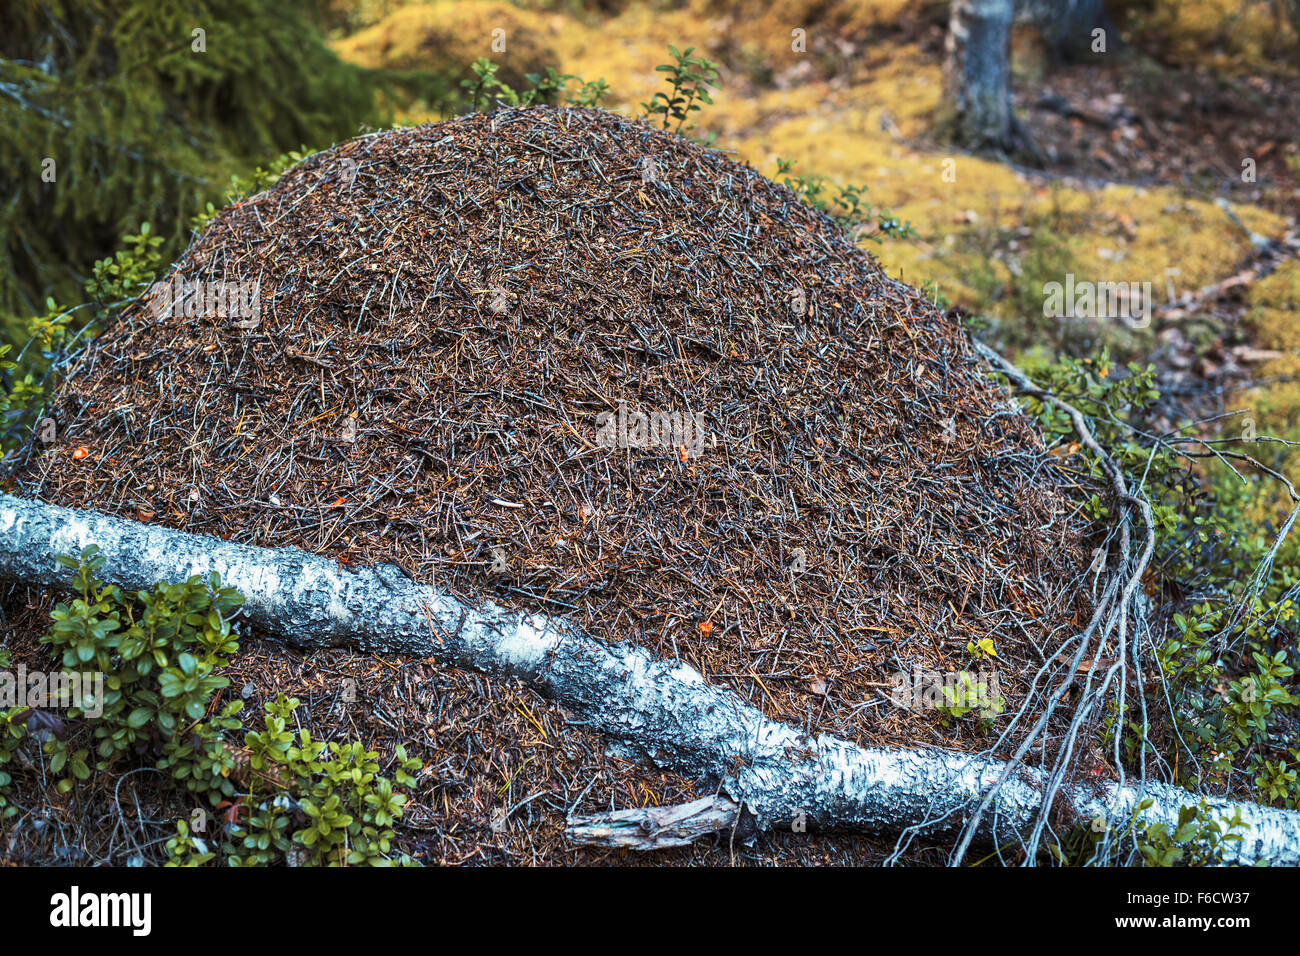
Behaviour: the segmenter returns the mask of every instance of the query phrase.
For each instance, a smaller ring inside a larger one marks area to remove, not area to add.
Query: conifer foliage
[[[221,202],[230,175],[291,148],[323,146],[356,133],[358,124],[371,119],[375,97],[366,73],[337,59],[317,31],[318,0],[86,0],[10,0],[0,12],[0,170],[0,341],[18,341],[25,320],[44,311],[46,296],[75,302],[92,265],[148,220],[165,240],[164,262],[184,247],[189,219],[210,200]]]

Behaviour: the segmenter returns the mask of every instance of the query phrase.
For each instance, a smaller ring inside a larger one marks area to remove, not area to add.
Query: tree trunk
[[[987,149],[1013,154],[1025,146],[1025,142],[1012,110],[1009,69],[1009,39],[1014,10],[1013,0],[952,0],[944,71],[945,95],[953,114],[955,139],[959,144],[975,149]]]
[[[391,565],[355,571],[295,548],[266,549],[0,494],[0,577],[43,586],[65,586],[72,572],[54,559],[96,543],[108,560],[103,575],[126,590],[147,589],[158,581],[215,573],[246,597],[242,613],[258,632],[306,649],[346,646],[365,652],[431,657],[449,665],[518,678],[560,703],[635,757],[693,778],[744,806],[761,829],[797,821],[809,827],[884,834],[949,835],[958,832],[974,805],[997,784],[1008,766],[991,758],[960,753],[865,748],[828,736],[810,737],[797,729],[771,720],[729,692],[710,685],[685,663],[658,660],[630,643],[604,644],[561,619],[510,610],[485,601],[472,605],[410,579]],[[1142,817],[1176,828],[1179,809],[1200,797],[1168,785],[1122,786],[1110,780],[1062,790],[1052,814],[1062,828],[1099,818],[1122,832],[1144,795],[1155,801]],[[1223,821],[1238,811],[1250,828],[1243,841],[1225,847],[1228,862],[1300,865],[1300,813],[1207,797],[1214,815]],[[991,811],[982,816],[979,834],[987,844],[1012,845],[1032,827],[1042,804],[1042,774],[1020,766],[1001,784]],[[694,811],[650,824],[700,830],[702,818]]]

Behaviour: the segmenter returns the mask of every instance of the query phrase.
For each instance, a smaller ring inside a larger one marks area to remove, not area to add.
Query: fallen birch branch
[[[638,758],[702,781],[748,809],[761,830],[799,819],[811,829],[839,829],[870,833],[951,836],[959,832],[977,801],[997,784],[1006,764],[984,757],[942,751],[863,748],[830,736],[815,737],[770,719],[726,690],[708,685],[697,671],[684,664],[659,660],[629,643],[606,645],[559,618],[510,610],[485,601],[474,606],[412,580],[391,565],[355,571],[295,548],[265,549],[0,494],[0,577],[43,586],[65,586],[71,573],[54,559],[96,543],[107,559],[106,578],[126,589],[147,589],[155,582],[215,573],[246,597],[242,612],[257,631],[301,648],[349,647],[363,652],[414,656],[523,681],[559,703]],[[1155,801],[1142,817],[1176,828],[1179,809],[1201,798],[1169,785],[1148,783],[1144,791],[1099,780],[1095,786],[1061,788],[1052,817],[1064,828],[1100,817],[1122,830],[1145,795]],[[1241,843],[1226,845],[1226,862],[1300,865],[1300,813],[1218,798],[1205,798],[1213,813],[1224,821],[1237,811],[1250,828]],[[1005,780],[977,828],[983,842],[1012,846],[1033,827],[1042,799],[1040,773],[1020,766]]]

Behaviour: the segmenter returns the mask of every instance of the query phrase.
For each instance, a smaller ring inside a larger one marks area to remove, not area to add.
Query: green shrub
[[[531,87],[519,92],[498,77],[499,65],[484,57],[480,57],[470,66],[474,77],[462,80],[461,85],[466,91],[470,110],[478,112],[490,112],[499,100],[514,108],[542,104],[552,105],[562,100],[571,105],[595,107],[609,94],[609,88],[604,79],[588,82],[574,75],[562,75],[549,66],[542,74],[525,74]],[[577,81],[577,91],[571,91],[569,87],[570,81]]]
[[[866,185],[843,185],[835,187],[836,193],[832,196],[826,178],[822,176],[791,175],[795,165],[794,161],[777,158],[777,175],[784,177],[781,181],[800,201],[829,215],[854,238],[881,242],[884,236],[900,239],[913,238],[917,235],[910,222],[902,223],[891,213],[882,209],[877,209],[865,201]]]
[[[59,561],[74,570],[72,600],[54,608],[50,630],[41,640],[57,652],[65,670],[104,674],[104,694],[99,707],[69,708],[70,735],[51,735],[42,748],[64,794],[99,772],[111,772],[144,756],[211,808],[215,827],[208,833],[206,808],[180,820],[167,846],[170,865],[194,865],[220,859],[231,865],[295,864],[378,865],[412,862],[392,854],[393,825],[402,814],[406,797],[395,788],[413,786],[421,765],[398,746],[393,780],[380,774],[379,754],[359,744],[312,741],[309,732],[288,730],[299,701],[281,696],[266,705],[260,728],[238,737],[242,700],[231,701],[209,718],[214,695],[231,683],[221,672],[240,644],[230,619],[244,600],[215,574],[129,593],[98,578],[106,560],[94,545],[75,559],[60,556]],[[0,715],[0,819],[14,811],[4,799],[13,782],[5,768],[24,733],[17,708]]]
[[[1104,818],[1100,817],[1085,825],[1074,828],[1059,844],[1048,844],[1049,854],[1060,865],[1134,865],[1146,867],[1201,867],[1222,865],[1227,844],[1241,842],[1249,827],[1241,818],[1239,811],[1223,826],[1204,800],[1180,809],[1177,825],[1172,829],[1165,823],[1148,823],[1142,816],[1155,802],[1147,797],[1136,807],[1121,832],[1111,834]]]
[[[1241,842],[1248,827],[1241,819],[1239,810],[1226,827],[1222,826],[1203,800],[1196,805],[1181,808],[1177,826],[1171,831],[1166,823],[1148,825],[1139,818],[1133,826],[1142,866],[1163,867],[1177,866],[1200,867],[1221,865],[1226,843]],[[1141,802],[1139,812],[1150,807],[1153,801],[1149,798]]]
[[[664,130],[683,134],[694,127],[685,124],[691,113],[701,111],[701,104],[714,104],[708,89],[718,87],[718,64],[694,54],[695,47],[688,47],[684,52],[669,44],[669,52],[675,62],[656,66],[654,71],[669,74],[665,79],[671,87],[671,93],[655,92],[649,101],[641,104],[647,116]]]
[[[12,782],[12,777],[8,769],[25,733],[24,725],[18,720],[27,708],[12,707],[0,711],[0,822],[10,818],[17,814],[17,809],[9,800],[8,795]],[[0,671],[9,668],[11,661],[10,651],[0,647]]]

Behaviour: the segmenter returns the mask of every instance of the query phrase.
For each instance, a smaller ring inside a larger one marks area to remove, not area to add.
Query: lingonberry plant
[[[214,574],[131,593],[100,580],[106,558],[92,545],[77,558],[59,557],[73,572],[71,600],[54,608],[51,628],[41,641],[53,647],[66,670],[104,674],[104,694],[93,708],[73,706],[60,718],[31,707],[0,712],[0,818],[13,813],[5,797],[14,784],[6,765],[33,726],[55,729],[38,735],[59,791],[65,793],[98,774],[118,774],[143,762],[165,772],[175,787],[198,798],[200,806],[179,820],[166,846],[169,865],[194,865],[219,860],[231,865],[295,864],[382,865],[413,862],[393,849],[394,830],[407,798],[399,789],[413,786],[421,764],[397,746],[391,779],[381,773],[380,755],[361,744],[314,741],[306,729],[293,733],[289,728],[300,701],[281,695],[266,704],[259,725],[240,736],[243,700],[228,701],[210,717],[214,696],[231,682],[221,671],[240,647],[232,617],[244,599]]]

